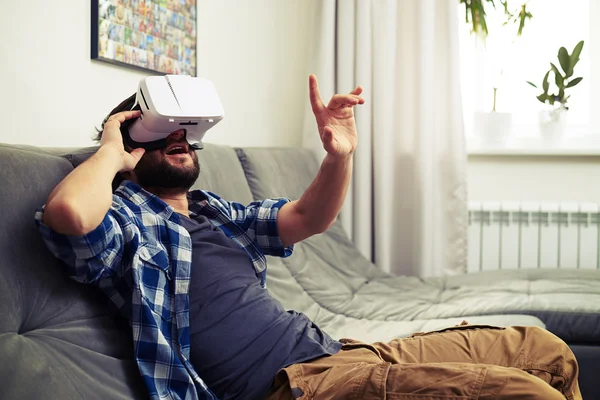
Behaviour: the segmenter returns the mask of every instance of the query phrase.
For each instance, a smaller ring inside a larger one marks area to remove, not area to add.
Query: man
[[[350,340],[335,341],[299,312],[287,311],[265,291],[266,267],[265,254],[290,256],[293,244],[329,228],[342,206],[352,169],[352,156],[358,142],[352,107],[364,103],[361,86],[345,95],[335,94],[326,107],[320,98],[316,77],[309,76],[310,100],[326,155],[316,178],[299,200],[270,199],[243,206],[202,191],[187,192],[200,174],[197,156],[187,143],[183,129],[171,133],[162,149],[147,151],[124,147],[120,125],[139,116],[139,111],[129,111],[134,95],[119,105],[104,123],[98,152],[74,170],[54,189],[36,219],[49,248],[69,266],[74,280],[97,285],[130,322],[134,340],[134,355],[151,398],[188,399],[295,399],[383,399],[476,399],[538,398],[543,399],[581,399],[577,383],[578,366],[571,351],[560,339],[540,328],[498,328],[466,325],[386,343],[366,344]],[[115,175],[124,180],[113,195],[111,184]]]

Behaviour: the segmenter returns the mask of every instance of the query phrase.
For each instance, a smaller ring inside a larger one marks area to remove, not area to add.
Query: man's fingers
[[[338,94],[334,95],[327,106],[330,109],[335,109],[343,107],[352,107],[359,104],[365,104],[365,99],[359,96],[363,92],[363,87],[359,85],[348,94]],[[324,104],[322,101],[319,90],[316,76],[312,73],[309,77],[309,84],[310,100],[313,112],[317,112],[324,108]]]
[[[328,109],[336,109],[342,107],[351,107],[358,104],[364,104],[365,100],[361,97],[357,95],[348,94],[348,95],[337,94],[333,96],[328,105]]]
[[[126,120],[138,117],[141,113],[140,110],[134,110],[132,111],[128,111],[120,112],[109,117],[106,122],[115,121],[119,121],[117,122],[122,123]]]
[[[309,94],[311,105],[313,112],[315,112],[323,108],[324,106],[323,102],[322,102],[318,86],[317,78],[313,73],[309,77]]]
[[[357,86],[355,89],[350,92],[350,94],[356,95],[360,95],[362,93],[363,89],[363,87],[361,86]]]
[[[132,111],[126,111],[115,114],[118,116],[119,120],[121,123],[127,120],[139,117],[141,115],[141,111],[139,110],[134,110]]]

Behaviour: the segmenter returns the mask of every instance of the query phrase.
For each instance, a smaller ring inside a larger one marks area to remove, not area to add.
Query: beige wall
[[[2,119],[0,142],[53,146],[90,146],[94,128],[112,108],[136,89],[138,80],[147,74],[130,69],[90,60],[90,0],[28,0],[4,4],[0,16],[0,113]],[[300,144],[301,123],[308,94],[306,66],[308,62],[313,1],[249,0],[198,0],[198,72],[215,83],[226,111],[226,118],[207,135],[207,141],[245,146],[291,146]]]
[[[600,203],[600,157],[499,156],[470,156],[468,165],[469,199],[483,201],[535,201],[592,202]]]

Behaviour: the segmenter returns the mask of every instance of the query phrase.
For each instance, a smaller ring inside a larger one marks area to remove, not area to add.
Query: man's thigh
[[[581,398],[578,383],[578,367],[577,362],[571,350],[562,340],[551,333],[539,327],[509,327],[505,328],[477,325],[462,325],[438,331],[416,334],[409,338],[394,340],[388,343],[374,343],[375,347],[384,361],[394,364],[461,363],[465,363],[514,368],[525,371],[564,393],[567,398]]]
[[[542,380],[519,369],[489,365],[454,363],[435,363],[431,364],[391,364],[386,382],[386,400],[408,400],[429,399],[452,400],[456,399],[469,400],[479,399],[483,400],[526,399],[552,400],[565,398],[561,393]]]
[[[461,325],[437,331],[416,334],[408,338],[394,340],[388,343],[375,343],[374,347],[378,350],[383,360],[393,363],[430,363],[443,362],[472,363],[494,365],[509,367],[523,368],[531,364],[555,365],[564,363],[564,353],[568,348],[563,341],[551,333],[539,327],[496,327],[484,325]]]

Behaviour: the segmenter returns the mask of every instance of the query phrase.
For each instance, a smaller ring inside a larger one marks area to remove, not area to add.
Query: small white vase
[[[553,108],[540,110],[538,116],[538,126],[541,137],[545,140],[553,141],[562,139],[566,129],[568,110],[563,107]]]
[[[512,129],[512,113],[498,112],[494,111],[490,112],[486,112],[476,111],[474,115],[474,127],[475,133],[479,136],[482,143],[487,144],[498,144],[503,143],[510,134]]]

